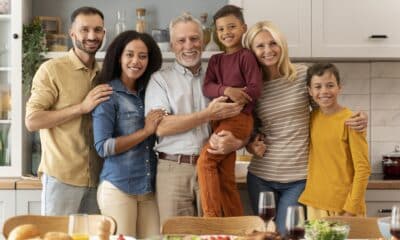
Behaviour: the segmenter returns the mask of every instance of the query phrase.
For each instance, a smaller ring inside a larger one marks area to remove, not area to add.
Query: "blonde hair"
[[[278,45],[281,49],[281,54],[280,58],[278,62],[278,71],[283,77],[288,79],[292,81],[296,79],[297,73],[295,66],[291,62],[288,55],[288,47],[287,42],[285,38],[281,32],[276,28],[272,22],[268,21],[260,21],[255,24],[249,28],[243,39],[243,45],[247,48],[251,50],[251,45],[252,45],[257,34],[263,31],[269,32]]]
[[[191,22],[195,23],[198,27],[201,40],[202,38],[203,40],[203,33],[201,25],[201,22],[190,14],[186,12],[181,15],[177,17],[170,21],[169,27],[170,41],[172,41],[174,35],[174,31],[175,27],[177,24],[182,22],[183,23]]]

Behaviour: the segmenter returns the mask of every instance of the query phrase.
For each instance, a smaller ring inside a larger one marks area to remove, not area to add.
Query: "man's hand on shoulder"
[[[109,99],[111,94],[112,94],[112,88],[110,85],[106,84],[101,84],[92,89],[86,96],[80,106],[81,113],[84,114],[91,112],[97,105]]]
[[[225,101],[229,98],[222,96],[217,98],[216,98],[211,101],[206,109],[206,110],[208,114],[208,120],[219,120],[231,117],[238,115],[241,111],[243,107],[244,106],[237,103],[228,103]]]

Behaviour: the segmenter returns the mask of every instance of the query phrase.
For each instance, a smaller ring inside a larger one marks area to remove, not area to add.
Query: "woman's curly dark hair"
[[[102,69],[100,73],[96,78],[94,82],[95,86],[103,83],[107,83],[113,80],[113,79],[120,78],[122,71],[120,61],[121,56],[125,47],[133,40],[139,40],[143,41],[146,46],[148,50],[149,61],[146,69],[142,76],[137,80],[137,86],[142,86],[140,87],[146,88],[148,83],[151,76],[154,72],[159,70],[162,64],[162,57],[161,52],[157,44],[154,40],[149,34],[145,33],[141,33],[131,30],[120,33],[109,46],[106,53],[103,63]]]

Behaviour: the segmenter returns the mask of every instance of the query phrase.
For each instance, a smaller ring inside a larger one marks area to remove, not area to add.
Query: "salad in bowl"
[[[328,221],[318,219],[320,220],[314,220],[306,221],[305,226],[305,239],[308,240],[344,240],[347,238],[349,231],[350,230],[349,225],[343,223],[337,222]]]

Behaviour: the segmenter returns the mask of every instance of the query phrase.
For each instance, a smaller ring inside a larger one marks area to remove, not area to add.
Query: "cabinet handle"
[[[18,39],[19,37],[20,36],[16,33],[14,33],[13,36],[14,39]]]
[[[378,209],[378,213],[391,213],[392,210],[390,209]]]
[[[389,37],[386,35],[372,35],[368,38],[375,39],[385,39]]]

